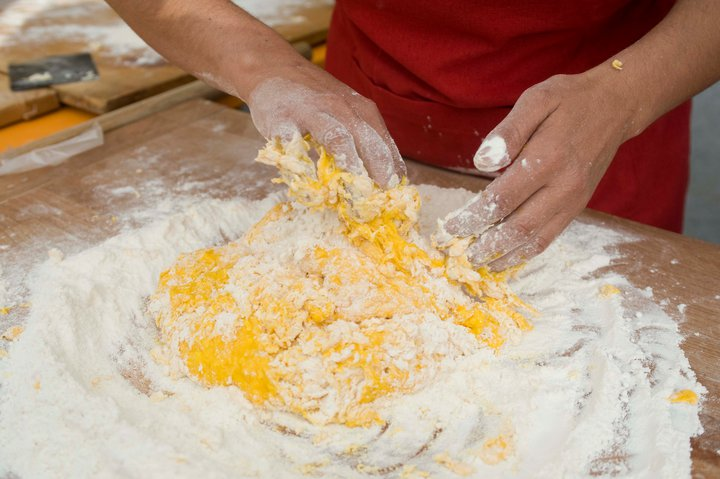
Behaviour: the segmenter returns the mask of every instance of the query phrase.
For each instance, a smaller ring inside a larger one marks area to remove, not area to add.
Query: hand
[[[273,72],[264,74],[265,78],[253,88],[248,100],[253,120],[260,133],[267,138],[279,137],[288,140],[296,133],[311,135],[331,153],[340,167],[356,174],[366,173],[382,187],[395,186],[406,173],[405,165],[394,142],[391,137],[375,104],[309,62],[305,62],[289,67],[281,67]]]
[[[503,270],[528,260],[542,252],[585,207],[620,145],[631,135],[633,107],[622,92],[624,87],[612,77],[620,73],[602,65],[583,74],[570,76],[555,76],[526,90],[508,115],[486,138],[476,154],[475,165],[481,171],[495,171],[514,161],[506,170],[462,209],[449,215],[444,222],[445,232],[458,237],[478,236],[467,250],[469,260],[476,266],[486,265],[493,270]]]

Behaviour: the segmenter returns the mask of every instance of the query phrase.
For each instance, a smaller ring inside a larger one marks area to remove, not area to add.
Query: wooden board
[[[193,79],[190,75],[166,62],[150,51],[135,37],[129,36],[130,30],[103,0],[65,0],[52,7],[37,7],[50,2],[28,0],[16,2],[0,0],[0,43],[4,43],[0,51],[0,70],[7,72],[7,63],[35,59],[50,55],[73,53],[88,51],[92,54],[100,74],[100,80],[53,86],[61,102],[94,113],[104,113],[185,83]],[[324,0],[308,0],[304,6],[280,8],[278,18],[273,17],[274,28],[290,42],[304,41],[314,43],[324,40],[329,26],[332,9]],[[9,21],[18,8],[24,8],[28,18],[20,27]]]
[[[27,120],[56,109],[60,106],[56,93],[51,89],[43,88],[29,91],[15,92],[10,89],[9,79],[6,75],[0,74],[0,127],[22,120]]]
[[[222,198],[241,196],[260,199],[276,187],[268,182],[275,174],[274,169],[253,162],[257,149],[265,143],[254,128],[248,115],[206,101],[196,100],[157,114],[107,134],[105,146],[73,158],[60,167],[0,178],[0,262],[5,272],[16,272],[11,288],[19,289],[22,277],[37,261],[47,258],[48,248],[58,248],[67,254],[81,250],[119,232],[122,227],[144,225],[144,216],[137,213],[160,204],[162,199],[180,195],[199,195]],[[720,477],[720,377],[717,372],[720,364],[720,299],[720,246],[707,243],[587,210],[582,216],[584,221],[600,224],[640,239],[621,247],[622,257],[609,268],[625,276],[638,288],[653,287],[655,301],[667,301],[666,312],[679,320],[678,304],[687,304],[687,310],[679,328],[687,338],[683,347],[699,379],[710,393],[700,415],[706,432],[693,441],[693,476],[699,478]],[[412,182],[478,190],[487,183],[483,180],[410,162],[409,171]],[[8,321],[21,321],[26,310],[17,308],[10,311]]]

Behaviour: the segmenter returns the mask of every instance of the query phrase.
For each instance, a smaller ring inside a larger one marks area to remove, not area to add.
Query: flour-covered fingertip
[[[505,140],[500,135],[490,135],[483,141],[474,156],[473,161],[474,165],[479,171],[486,172],[494,172],[509,165],[511,161],[508,152]]]

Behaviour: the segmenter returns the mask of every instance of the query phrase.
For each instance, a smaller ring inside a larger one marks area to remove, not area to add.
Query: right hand
[[[339,167],[356,174],[368,174],[380,187],[387,188],[396,185],[406,174],[406,168],[397,148],[386,127],[376,105],[324,71],[308,62],[287,66],[281,66],[263,77],[251,90],[248,101],[254,123],[259,132],[268,139],[277,137],[288,141],[296,134],[309,134],[333,155]]]

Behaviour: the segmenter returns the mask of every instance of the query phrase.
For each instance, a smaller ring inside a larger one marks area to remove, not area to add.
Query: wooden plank
[[[114,234],[123,226],[143,225],[145,216],[136,213],[164,205],[172,207],[174,198],[185,195],[224,198],[238,196],[259,198],[276,189],[269,181],[275,174],[273,169],[251,161],[263,140],[255,130],[248,115],[198,99],[108,133],[105,146],[72,158],[66,165],[0,179],[0,263],[11,268],[26,268],[39,258],[46,257],[48,248],[58,247],[67,253],[85,248]],[[638,288],[652,287],[655,301],[667,301],[665,308],[669,315],[679,320],[678,304],[688,305],[680,329],[687,339],[682,346],[700,381],[710,391],[700,416],[706,431],[693,441],[693,476],[699,478],[720,477],[720,379],[717,372],[720,359],[720,286],[720,246],[714,245],[592,211],[581,214],[582,221],[599,224],[633,236],[638,240],[620,246],[621,258],[609,268],[625,276]],[[410,162],[409,171],[412,182],[480,190],[487,182],[481,179]]]
[[[309,6],[292,12],[288,12],[290,18],[299,16],[303,20],[299,22],[291,22],[275,25],[273,28],[281,35],[291,43],[302,41],[314,45],[324,42],[327,37],[329,27],[332,15],[332,9],[325,5],[320,6]]]
[[[192,81],[194,78],[183,71],[171,65],[162,65],[130,69],[120,66],[98,65],[100,80],[96,81],[58,85],[52,87],[57,93],[61,102],[92,113],[99,114],[108,112]]]
[[[201,81],[197,80],[192,82],[111,112],[100,115],[86,122],[75,125],[22,146],[0,154],[0,160],[8,160],[37,149],[55,145],[79,135],[96,123],[100,126],[103,132],[107,132],[138,120],[155,113],[166,110],[178,104],[197,98],[214,99],[225,95]]]
[[[0,73],[0,127],[22,120],[27,120],[57,109],[59,105],[58,97],[52,89],[46,88],[19,92],[15,92],[10,89],[9,77]]]
[[[194,78],[178,68],[168,64],[142,43],[103,0],[67,0],[51,7],[45,2],[23,1],[0,4],[0,43],[4,44],[0,52],[0,70],[7,71],[7,63],[39,58],[44,56],[87,51],[91,53],[97,65],[100,76],[100,80],[53,86],[61,102],[97,114],[107,112],[188,82]],[[324,39],[327,33],[332,9],[325,0],[308,0],[307,5],[281,8],[279,18],[273,17],[274,28],[290,42],[307,41],[315,43]],[[14,24],[17,16],[6,13],[18,11],[29,17],[19,26]]]

